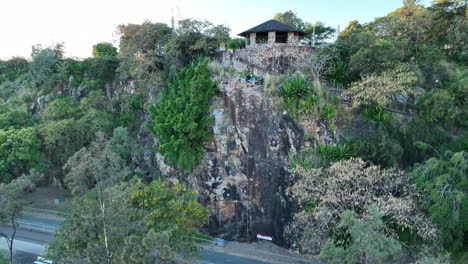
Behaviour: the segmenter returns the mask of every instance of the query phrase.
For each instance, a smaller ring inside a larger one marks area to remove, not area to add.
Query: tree
[[[117,56],[117,48],[114,47],[111,43],[105,42],[101,42],[96,44],[93,46],[92,54],[94,58],[100,58],[113,57]]]
[[[37,87],[54,88],[56,84],[61,80],[58,74],[59,70],[59,64],[63,56],[63,44],[59,43],[53,47],[47,47],[45,48],[40,45],[32,46],[31,61],[29,67],[31,77]]]
[[[333,163],[329,168],[307,169],[297,165],[291,172],[297,181],[290,189],[291,196],[298,202],[301,211],[294,216],[292,224],[286,228],[285,235],[297,242],[304,253],[317,253],[330,235],[338,237],[339,231],[337,227],[340,220],[340,215],[347,210],[353,210],[360,218],[369,204],[374,204],[385,217],[387,226],[393,225],[400,229],[409,230],[428,243],[438,237],[437,231],[420,210],[416,198],[419,194],[410,183],[410,178],[402,172],[392,169],[382,169],[378,166],[370,165],[359,159],[351,159]]]
[[[229,39],[226,43],[226,48],[230,50],[234,51],[245,48],[245,39],[239,38],[235,38],[233,39]]]
[[[132,78],[138,80],[142,79],[147,80],[151,77],[158,74],[164,67],[164,48],[167,43],[173,34],[173,30],[167,25],[163,23],[153,23],[146,21],[140,25],[135,24],[121,25],[117,27],[120,34],[119,52],[118,57],[121,61],[118,70],[123,76],[128,79]]]
[[[386,71],[379,75],[372,74],[366,77],[360,82],[353,83],[349,90],[345,92],[344,96],[351,96],[355,107],[362,105],[377,105],[383,107],[388,107],[394,102],[396,95],[412,95],[414,86],[418,80],[416,74],[406,65],[399,65],[394,70]]]
[[[29,128],[0,130],[0,182],[8,183],[12,178],[17,177],[33,168],[40,169],[42,160],[40,148],[41,149],[40,142],[36,135],[34,128],[30,127]]]
[[[298,61],[295,66],[299,70],[311,79],[318,85],[320,85],[320,81],[322,77],[328,70],[329,63],[331,59],[330,55],[324,52],[319,52],[311,54],[302,60]]]
[[[291,10],[281,13],[278,13],[272,18],[283,23],[291,26],[299,30],[303,30],[304,28],[304,24],[303,20],[298,17],[296,13],[295,13]]]
[[[333,28],[325,25],[323,22],[318,21],[313,24],[309,23],[305,23],[304,26],[304,31],[306,34],[305,40],[310,46],[311,44],[311,39],[313,36],[315,43],[319,45],[323,43],[328,39],[334,34],[336,30]]]
[[[331,263],[347,263],[351,264],[360,263],[382,263],[387,260],[395,258],[402,254],[402,244],[394,237],[387,235],[387,229],[382,219],[383,215],[374,207],[370,206],[366,210],[365,215],[360,218],[354,211],[346,211],[341,214],[338,226],[345,234],[338,237],[327,240],[321,250],[320,255],[321,258]]]
[[[291,26],[306,33],[303,39],[308,45],[311,45],[311,39],[313,33],[315,38],[316,44],[321,44],[332,35],[336,31],[333,28],[325,26],[323,22],[318,21],[314,24],[305,22],[300,18],[292,11],[290,10],[285,12],[276,14],[273,19],[274,19],[283,23]]]
[[[105,183],[98,183],[94,189],[82,196],[77,198],[73,203],[71,215],[67,218],[55,232],[52,240],[49,244],[48,249],[47,256],[55,262],[62,263],[120,263],[119,256],[123,249],[124,245],[124,240],[131,235],[139,235],[146,230],[142,223],[133,221],[134,217],[140,214],[129,203],[129,197],[131,194],[132,184],[127,182],[105,187]],[[139,247],[138,244],[132,246]]]
[[[121,253],[121,259],[122,263],[135,264],[158,263],[164,264],[183,263],[187,263],[176,258],[176,254],[171,247],[170,241],[171,233],[170,231],[165,231],[157,233],[151,228],[146,235],[142,239],[136,235],[132,235],[126,238],[124,247]],[[140,247],[136,247],[135,245],[141,245]]]
[[[9,60],[5,61],[0,60],[0,84],[6,81],[13,81],[17,79],[22,75],[27,73],[29,69],[29,63],[26,59],[19,57],[14,57]]]
[[[77,152],[71,157],[69,159],[63,168],[66,173],[65,178],[65,183],[74,195],[82,195],[91,189],[95,188],[96,184],[108,186],[114,185],[127,177],[130,173],[129,169],[125,166],[125,162],[114,152],[112,150],[105,138],[103,133],[97,133],[96,139],[89,148],[84,147]],[[114,149],[121,146],[114,145]]]
[[[157,233],[170,231],[169,241],[172,249],[183,258],[192,257],[199,251],[198,245],[194,242],[192,238],[197,232],[197,228],[205,223],[208,217],[208,209],[197,202],[197,196],[196,192],[189,190],[185,185],[178,183],[171,184],[163,182],[154,181],[150,185],[135,187],[131,199],[131,203],[136,207],[148,213],[148,218],[145,218],[145,225]]]
[[[150,127],[151,131],[156,135],[159,141],[159,151],[163,154],[166,159],[186,172],[189,172],[197,163],[203,152],[203,146],[209,136],[209,127],[214,119],[209,115],[210,99],[216,92],[216,84],[211,78],[211,74],[208,65],[208,60],[203,59],[192,63],[186,68],[180,71],[177,75],[176,81],[168,84],[167,90],[161,95],[159,103],[150,107],[150,117],[154,122],[154,126]]]
[[[230,29],[222,25],[214,25],[207,21],[202,21],[191,19],[180,20],[176,33],[165,46],[165,50],[167,51],[167,57],[168,67],[172,66],[171,70],[174,72],[174,66],[184,67],[198,57],[213,58],[218,53],[219,49],[229,38]]]
[[[427,208],[431,218],[438,226],[441,230],[441,234],[445,248],[454,253],[462,252],[466,246],[466,238],[468,234],[468,224],[466,220],[468,217],[468,181],[467,177],[468,173],[468,153],[465,151],[453,153],[448,151],[438,158],[434,157],[415,167],[412,173],[416,186],[430,197],[430,201]]]
[[[102,133],[98,133],[96,141],[88,148],[83,148],[72,156],[64,166],[66,186],[71,190],[72,194],[84,197],[79,200],[79,206],[74,207],[73,217],[68,218],[63,228],[59,230],[50,247],[50,253],[55,261],[66,262],[71,259],[76,258],[87,263],[116,263],[117,254],[122,248],[124,238],[130,233],[135,232],[140,228],[139,223],[131,223],[131,218],[137,213],[128,203],[130,192],[128,183],[121,183],[131,174],[122,159],[110,149],[109,145]],[[83,234],[76,234],[76,232],[83,232],[83,228],[87,232]],[[75,237],[70,237],[69,233],[75,233]],[[77,220],[76,213],[82,218]]]
[[[18,226],[17,219],[21,213],[24,207],[27,203],[25,199],[26,193],[31,192],[35,188],[35,184],[41,180],[43,176],[33,171],[28,175],[23,175],[13,180],[7,184],[0,183],[0,204],[2,205],[0,208],[0,223],[8,222],[12,229],[11,233],[6,233],[0,232],[0,237],[2,237],[6,240],[9,252],[9,263],[12,264],[14,263],[13,255],[14,243]]]

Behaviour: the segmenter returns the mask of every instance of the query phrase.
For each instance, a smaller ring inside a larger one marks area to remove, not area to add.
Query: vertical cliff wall
[[[272,98],[264,95],[261,86],[247,87],[245,83],[238,82],[223,85],[220,95],[213,100],[213,114],[215,121],[213,128],[213,139],[206,152],[205,159],[207,167],[204,181],[200,183],[204,186],[202,196],[204,201],[212,210],[208,231],[214,235],[221,236],[230,239],[251,239],[258,234],[269,235],[279,240],[282,235],[282,226],[289,216],[288,207],[283,198],[287,179],[288,155],[302,145],[302,134],[299,129],[286,115],[275,110]]]

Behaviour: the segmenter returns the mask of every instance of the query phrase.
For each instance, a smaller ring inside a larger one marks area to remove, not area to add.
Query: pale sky
[[[70,57],[90,57],[93,44],[104,41],[111,42],[117,45],[116,26],[120,24],[135,23],[141,23],[145,20],[170,24],[171,10],[174,9],[174,18],[179,19],[178,7],[182,19],[191,18],[207,20],[215,24],[225,24],[232,29],[231,35],[235,36],[239,33],[272,18],[276,13],[291,10],[297,13],[299,17],[308,22],[321,21],[330,26],[343,28],[352,20],[356,19],[361,22],[370,22],[376,17],[384,16],[402,5],[400,0],[237,0],[174,0],[170,1],[152,0],[0,0],[0,58],[5,59],[15,56],[30,57],[31,47],[36,44],[49,45],[59,42],[64,42],[66,55]]]

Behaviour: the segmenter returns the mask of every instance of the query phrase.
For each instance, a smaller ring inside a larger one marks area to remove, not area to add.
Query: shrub
[[[112,45],[111,43],[105,42],[94,44],[92,52],[94,58],[113,57],[117,56],[117,48]]]
[[[333,239],[328,239],[322,248],[320,254],[321,258],[332,263],[347,263],[351,264],[358,263],[381,263],[386,260],[389,260],[402,254],[402,246],[400,242],[393,237],[386,234],[385,226],[382,220],[382,214],[374,207],[368,207],[366,215],[359,219],[357,215],[354,211],[345,211],[340,216],[341,219],[337,227],[342,229],[346,236]]]
[[[367,105],[363,106],[360,113],[363,118],[369,120],[377,122],[387,123],[390,122],[391,118],[391,114],[384,110],[383,107],[379,106],[372,106]]]
[[[316,148],[315,153],[324,163],[333,162],[343,160],[348,158],[351,156],[351,152],[349,146],[345,144],[341,144],[337,145],[320,145]]]
[[[336,112],[335,108],[331,105],[330,104],[326,104],[321,110],[321,118],[326,121],[331,122],[335,119],[336,115]]]
[[[376,206],[381,214],[385,216],[385,223],[388,227],[388,232],[396,235],[394,230],[390,229],[393,225],[404,226],[414,234],[419,243],[437,243],[437,231],[429,220],[424,214],[417,202],[418,193],[407,174],[394,169],[381,169],[380,167],[368,164],[359,159],[350,159],[336,162],[325,168],[315,168],[311,169],[298,166],[290,171],[297,182],[288,190],[294,201],[298,203],[300,211],[294,215],[293,220],[285,229],[285,236],[297,242],[302,252],[314,254],[318,252],[330,236],[337,239],[341,237],[342,231],[338,226],[342,213],[349,210],[353,211],[361,218],[366,216],[366,209],[371,205]],[[316,204],[313,211],[308,210],[311,201]]]
[[[279,88],[278,93],[279,96],[285,99],[297,99],[305,96],[310,92],[313,87],[312,83],[308,82],[307,80],[302,77],[294,77],[289,79]]]
[[[441,230],[442,237],[445,248],[453,253],[463,252],[466,247],[466,236],[468,232],[468,202],[468,197],[467,193],[468,187],[468,153],[465,151],[453,153],[449,151],[439,158],[430,158],[422,164],[415,167],[412,173],[417,187],[431,198],[427,209],[432,220],[438,225]]]
[[[226,43],[226,48],[234,51],[237,50],[245,48],[245,40],[241,38],[235,38],[233,39],[229,39]]]

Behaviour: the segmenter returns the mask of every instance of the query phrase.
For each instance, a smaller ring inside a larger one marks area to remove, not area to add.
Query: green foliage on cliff
[[[215,82],[211,80],[211,76],[207,59],[200,59],[182,70],[178,73],[175,81],[168,84],[167,90],[163,92],[158,103],[154,105],[150,108],[150,115],[155,124],[149,128],[156,135],[159,141],[159,151],[163,154],[166,159],[186,172],[189,172],[197,163],[203,153],[203,146],[210,134],[209,129],[213,121],[209,113],[211,97],[216,93],[216,86]]]
[[[111,43],[105,42],[102,42],[95,44],[93,47],[92,53],[94,58],[114,57],[117,55],[117,48],[114,47]]]
[[[445,247],[452,252],[460,252],[466,249],[465,239],[468,234],[468,224],[466,220],[468,216],[468,153],[465,151],[453,153],[449,152],[445,153],[439,158],[434,157],[415,167],[412,173],[417,187],[427,194],[430,198],[430,202],[428,206],[429,215],[441,230],[441,234]]]

